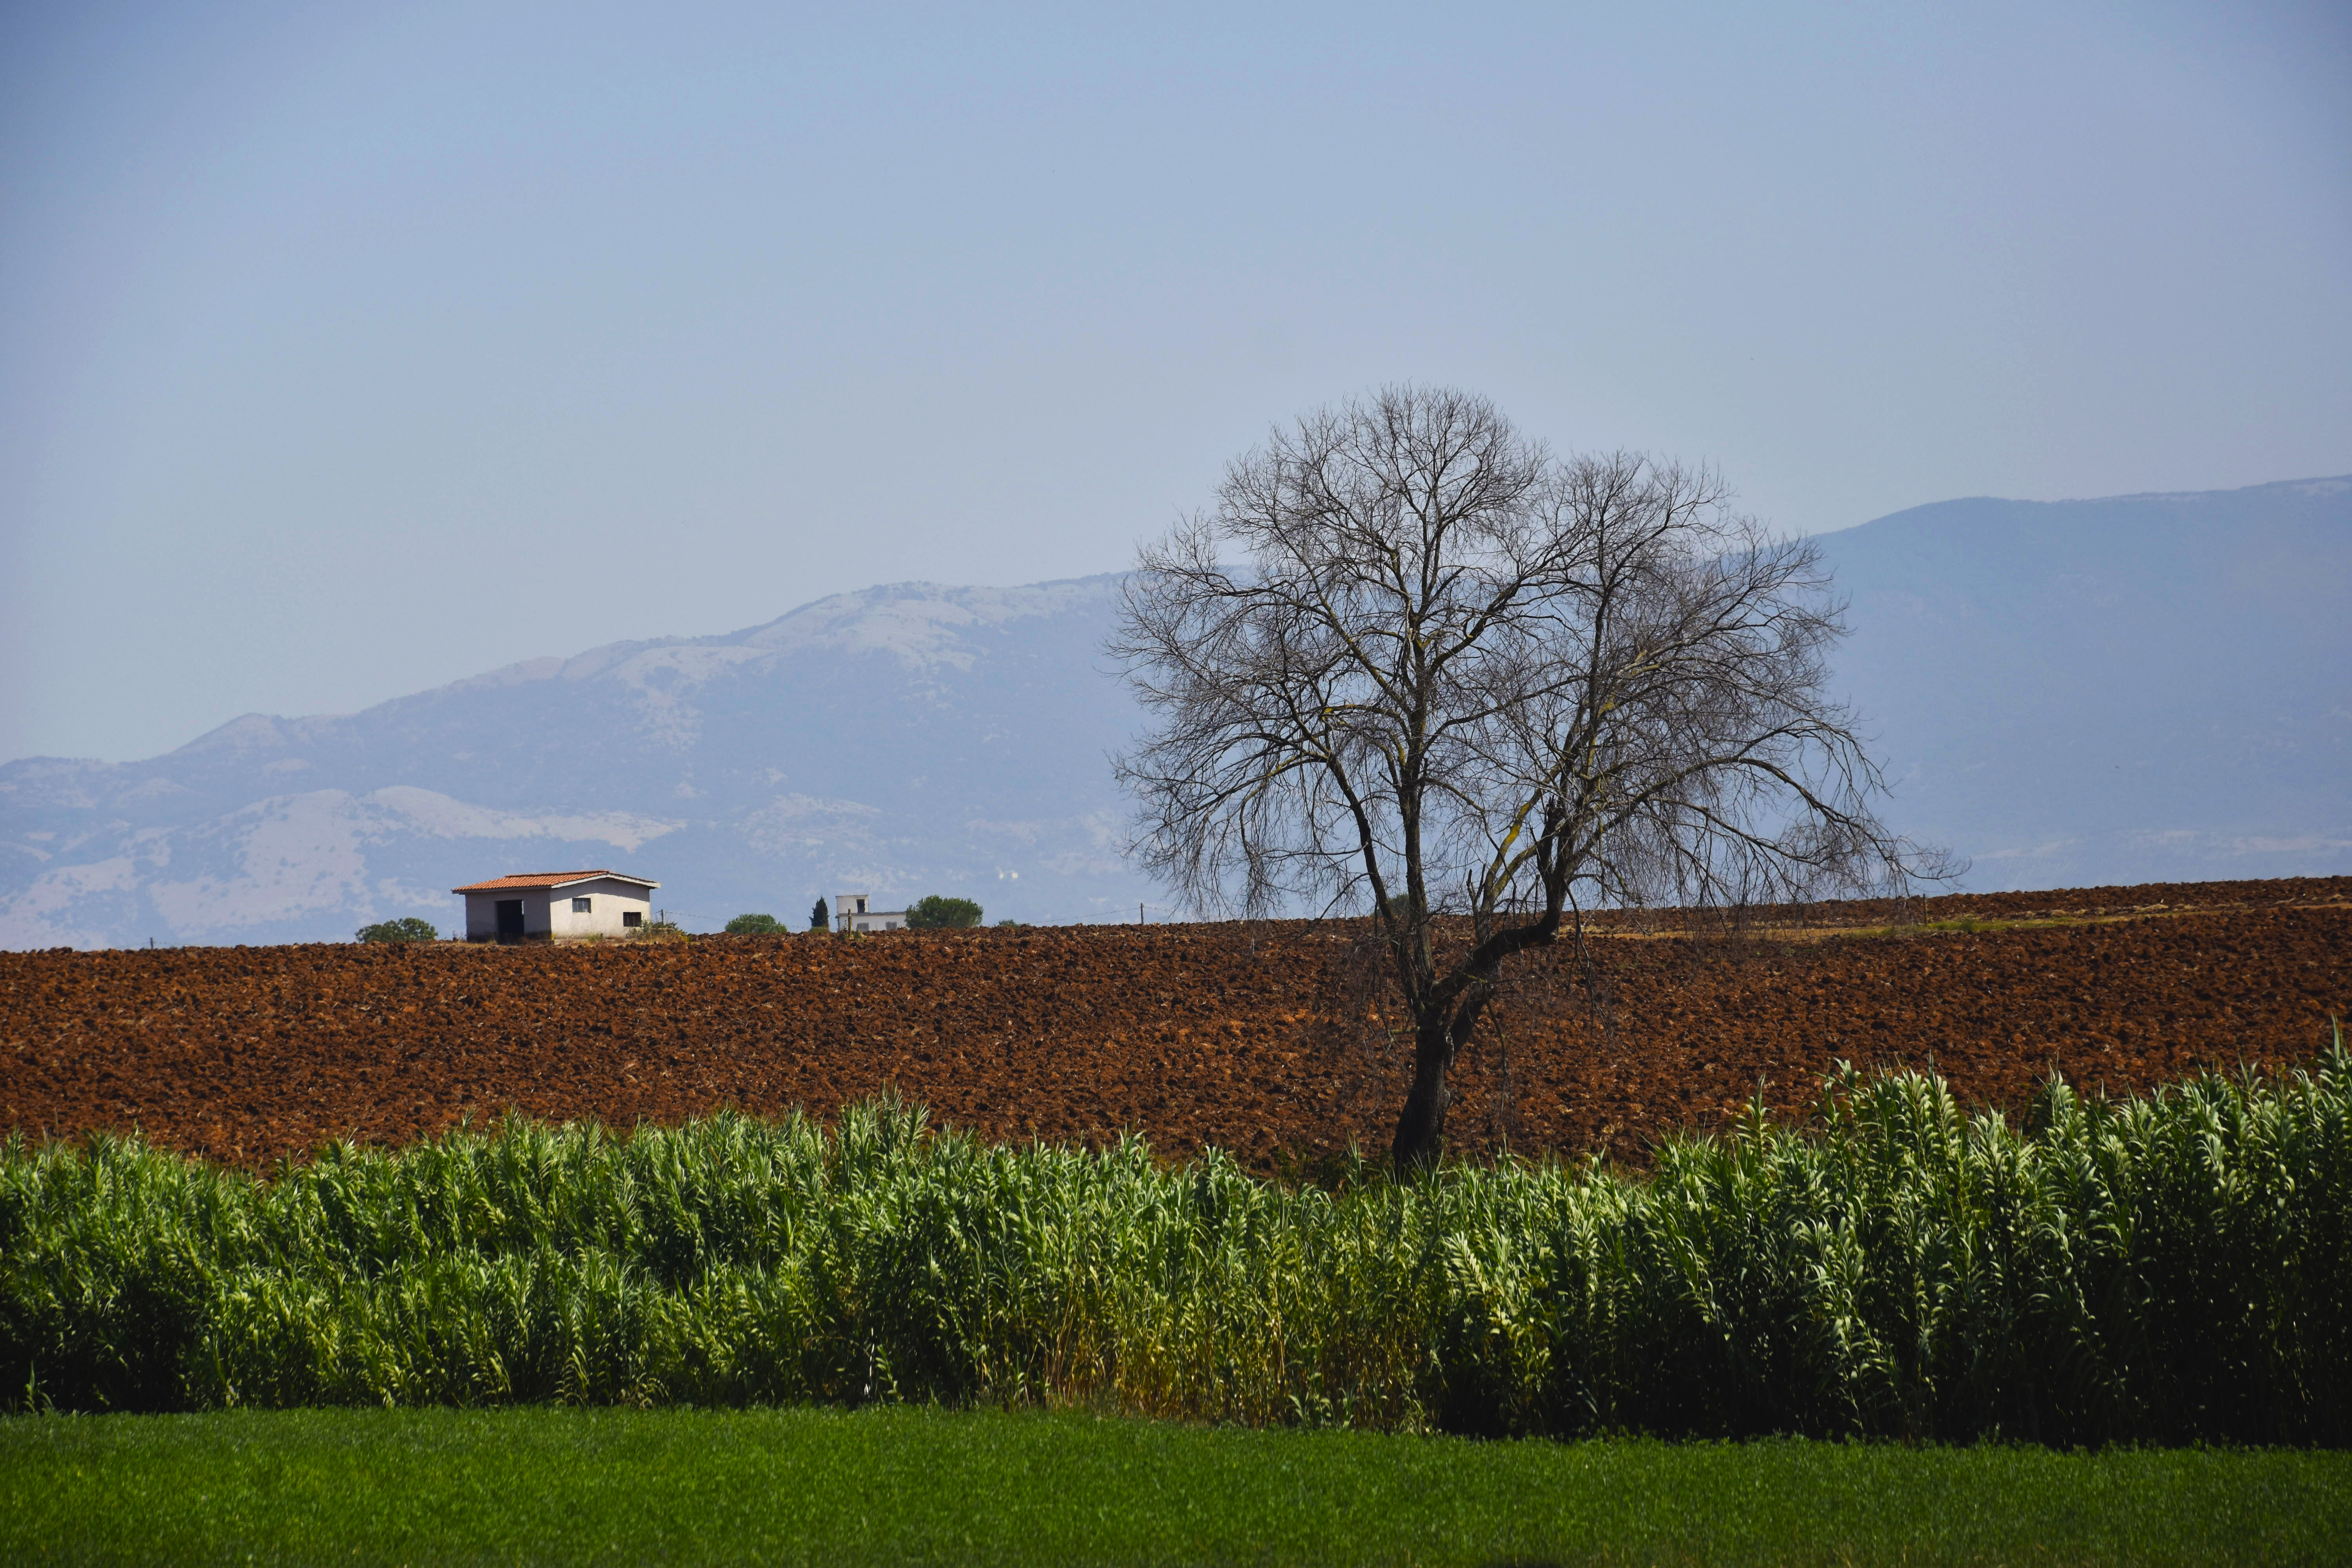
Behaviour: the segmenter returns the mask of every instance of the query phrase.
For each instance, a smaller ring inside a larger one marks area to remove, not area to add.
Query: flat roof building
[[[906,910],[882,910],[870,908],[873,896],[864,893],[835,894],[833,908],[836,930],[841,932],[886,931],[902,929],[906,924]]]

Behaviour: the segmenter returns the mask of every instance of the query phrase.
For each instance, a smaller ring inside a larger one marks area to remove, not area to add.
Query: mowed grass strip
[[[1257,1430],[1051,1414],[897,1407],[860,1411],[560,1409],[236,1412],[194,1415],[16,1418],[0,1421],[0,1557],[13,1562],[1318,1563],[2307,1563],[2332,1560],[2352,1538],[2352,1456],[2340,1451],[1903,1447],[1780,1440],[1743,1444],[1481,1442],[1330,1430]]]

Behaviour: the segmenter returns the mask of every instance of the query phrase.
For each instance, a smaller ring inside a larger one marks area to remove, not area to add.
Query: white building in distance
[[[864,893],[844,893],[835,895],[833,906],[836,931],[841,932],[885,931],[903,929],[906,924],[906,910],[881,910],[869,909],[871,895]]]
[[[466,939],[471,942],[542,941],[634,934],[646,925],[650,913],[649,896],[658,882],[603,869],[562,872],[514,874],[451,889],[466,898]]]

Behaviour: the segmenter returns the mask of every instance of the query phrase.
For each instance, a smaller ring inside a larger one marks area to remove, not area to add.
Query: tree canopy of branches
[[[1826,655],[1844,628],[1817,549],[1808,541],[1779,542],[1736,510],[1715,474],[1629,454],[1562,458],[1520,435],[1486,400],[1453,390],[1404,387],[1310,414],[1230,464],[1213,506],[1140,552],[1109,647],[1154,722],[1117,767],[1139,805],[1133,845],[1145,867],[1198,909],[1263,914],[1307,904],[1372,911],[1414,1027],[1414,1072],[1392,1147],[1401,1171],[1430,1163],[1442,1152],[1449,1074],[1513,956],[1554,942],[1595,905],[1785,903],[1937,870],[1880,825],[1872,805],[1883,784],[1848,711],[1828,694]],[[1437,942],[1434,920],[1467,917],[1467,943]]]

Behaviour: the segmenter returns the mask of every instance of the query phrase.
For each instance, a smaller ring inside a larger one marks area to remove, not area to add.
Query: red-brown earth
[[[1171,1155],[1215,1142],[1265,1171],[1360,1143],[1385,1148],[1411,1050],[1366,928],[1350,922],[1259,922],[505,948],[449,943],[0,953],[0,1122],[34,1137],[137,1127],[157,1143],[256,1167],[337,1136],[391,1144],[512,1109],[541,1119],[667,1122],[727,1105],[766,1115],[802,1106],[821,1116],[894,1087],[945,1121],[994,1138],[1098,1141],[1131,1128]],[[1636,1163],[1653,1138],[1679,1127],[1720,1125],[1759,1086],[1777,1110],[1798,1108],[1832,1063],[1934,1065],[1968,1102],[2021,1108],[2048,1072],[2117,1092],[2178,1080],[2205,1067],[2304,1063],[2326,1043],[2330,1015],[2352,1012],[2352,878],[1999,894],[1763,913],[1740,932],[1693,935],[1625,919],[1588,943],[1591,980],[1566,945],[1517,969],[1455,1077],[1454,1146],[1581,1152],[1602,1145]],[[1939,931],[1932,922],[2032,920],[2061,923]],[[1868,935],[1894,920],[1929,923]]]

